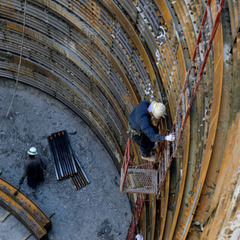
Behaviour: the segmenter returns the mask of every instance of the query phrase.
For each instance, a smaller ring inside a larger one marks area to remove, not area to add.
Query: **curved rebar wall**
[[[27,0],[26,6],[19,0],[0,0],[0,77],[11,80],[16,80],[20,55],[24,12],[26,7],[26,20],[22,58],[19,81],[33,86],[51,95],[64,103],[86,121],[102,141],[120,170],[127,139],[128,116],[136,104],[143,99],[154,99],[163,101],[168,109],[169,121],[175,119],[179,99],[188,69],[193,65],[199,69],[199,64],[191,62],[195,47],[205,8],[208,8],[207,22],[204,31],[204,40],[209,41],[212,26],[217,14],[220,1],[156,0],[123,0],[99,0]],[[240,227],[238,222],[239,210],[239,152],[237,148],[239,136],[240,85],[239,70],[240,54],[239,35],[240,9],[238,1],[226,0],[203,76],[191,108],[190,116],[186,123],[181,144],[175,157],[160,198],[153,195],[148,196],[143,209],[141,221],[138,228],[143,234],[145,239],[215,239],[240,236]],[[205,50],[204,45],[199,44],[199,58],[203,59]],[[192,74],[189,79],[190,89],[194,86],[195,80]],[[129,195],[133,205],[136,196]]]

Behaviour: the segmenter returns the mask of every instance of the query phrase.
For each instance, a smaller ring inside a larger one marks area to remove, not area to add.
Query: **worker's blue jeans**
[[[136,143],[140,146],[141,154],[143,157],[149,157],[150,155],[150,153],[152,149],[153,148],[155,143],[150,141],[150,140],[145,134],[141,133],[140,135],[133,135],[132,138]]]

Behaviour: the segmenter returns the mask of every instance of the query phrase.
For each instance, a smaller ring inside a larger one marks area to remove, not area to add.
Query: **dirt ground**
[[[19,83],[10,114],[0,130],[0,171],[2,171],[1,177],[16,187],[23,172],[23,165],[27,158],[27,152],[29,148],[33,146],[37,147],[39,155],[47,166],[45,173],[45,181],[35,190],[30,188],[25,180],[21,190],[25,194],[38,205],[43,212],[47,215],[55,213],[51,218],[52,224],[52,229],[48,232],[49,239],[60,240],[96,240],[100,239],[109,240],[125,240],[131,217],[131,212],[127,195],[119,191],[120,176],[114,165],[112,160],[102,144],[89,127],[75,114],[64,105],[50,96],[38,90],[26,85]],[[69,133],[70,139],[73,149],[78,157],[86,174],[91,183],[80,190],[76,191],[69,179],[57,181],[54,168],[54,164],[48,144],[47,137],[54,133],[65,129]],[[4,222],[0,223],[0,240],[21,240],[28,231],[14,216],[10,215]],[[14,91],[14,83],[12,81],[0,79],[0,122],[5,117]],[[0,219],[7,210],[0,207]],[[29,240],[36,239],[32,235]]]

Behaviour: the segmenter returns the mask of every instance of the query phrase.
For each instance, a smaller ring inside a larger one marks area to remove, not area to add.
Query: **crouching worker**
[[[27,183],[30,187],[35,188],[36,188],[39,183],[44,181],[44,177],[43,170],[47,168],[46,167],[42,161],[41,159],[35,158],[35,157],[37,154],[37,150],[35,147],[31,147],[28,152],[28,156],[29,156],[28,160],[25,162],[24,167],[24,173],[22,177],[19,182],[20,185],[24,183],[23,182],[26,176],[27,176]]]
[[[139,103],[132,112],[129,117],[129,131],[132,139],[140,146],[141,154],[142,159],[149,161],[155,161],[156,154],[151,155],[151,150],[154,148],[155,142],[164,141],[175,141],[175,134],[170,134],[166,136],[161,135],[157,133],[158,129],[153,126],[151,118],[153,117],[158,120],[163,117],[166,111],[165,105],[159,102],[154,101],[151,103],[145,100]]]

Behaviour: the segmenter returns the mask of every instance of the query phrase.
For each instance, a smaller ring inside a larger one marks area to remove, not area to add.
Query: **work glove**
[[[173,134],[170,134],[166,136],[165,135],[165,140],[168,141],[174,141],[175,139],[175,134],[171,133]]]

